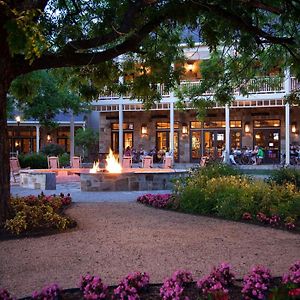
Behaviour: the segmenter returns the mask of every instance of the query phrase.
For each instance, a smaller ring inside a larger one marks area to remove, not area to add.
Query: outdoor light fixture
[[[142,136],[143,136],[148,134],[147,126],[146,125],[142,125],[141,128],[141,132]]]
[[[182,133],[183,135],[187,135],[188,133],[188,128],[187,124],[183,124],[182,127]]]
[[[49,134],[47,134],[47,142],[51,142],[52,138],[51,140],[51,135]]]
[[[190,72],[194,71],[193,70],[193,63],[188,63],[187,66],[187,70]]]
[[[245,133],[249,133],[250,131],[250,125],[247,121],[244,126],[244,129]]]
[[[296,122],[293,122],[291,125],[291,129],[292,133],[296,134],[297,132],[297,126]]]
[[[21,117],[19,115],[15,117],[15,119],[17,123],[18,127],[19,126],[21,119]]]

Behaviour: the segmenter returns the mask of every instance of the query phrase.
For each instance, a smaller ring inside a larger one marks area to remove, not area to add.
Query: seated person
[[[124,156],[131,156],[132,154],[132,152],[130,146],[127,146],[124,152]]]

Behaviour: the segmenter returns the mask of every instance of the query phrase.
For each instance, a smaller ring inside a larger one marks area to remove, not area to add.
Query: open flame
[[[117,160],[114,156],[112,151],[110,148],[108,156],[106,158],[107,165],[106,166],[106,170],[110,173],[120,173],[122,172],[122,168],[120,164],[119,164]]]
[[[100,172],[99,164],[99,160],[98,162],[94,162],[93,165],[92,169],[89,170],[89,173],[95,173]]]

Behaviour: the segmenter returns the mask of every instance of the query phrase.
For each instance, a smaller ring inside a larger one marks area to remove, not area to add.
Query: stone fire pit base
[[[94,173],[80,173],[81,191],[132,191],[155,190],[165,190],[172,189],[173,183],[170,181],[174,178],[181,176],[186,176],[184,175],[188,172],[184,170],[164,169],[126,169],[121,173],[108,173],[104,172]]]

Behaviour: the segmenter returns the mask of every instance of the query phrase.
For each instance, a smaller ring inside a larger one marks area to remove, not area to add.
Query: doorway
[[[253,134],[254,132],[254,143],[253,147],[256,145],[262,148],[264,152],[264,156],[263,163],[268,163],[266,164],[275,163],[279,163],[280,159],[280,130],[278,129],[254,129]]]
[[[222,151],[225,147],[225,131],[223,130],[217,130],[209,131],[205,130],[204,132],[203,130],[203,155],[215,158],[218,158],[222,156]]]
[[[133,132],[123,132],[123,149],[125,149],[129,146],[132,150],[133,146]],[[111,143],[111,148],[114,153],[119,153],[119,132],[112,132]]]
[[[170,139],[170,132],[168,131],[157,131],[156,134],[156,148],[158,152],[160,150],[169,151]],[[179,152],[178,154],[179,146],[179,137],[178,132],[175,131],[174,134],[174,159],[177,163],[179,160]]]

